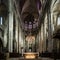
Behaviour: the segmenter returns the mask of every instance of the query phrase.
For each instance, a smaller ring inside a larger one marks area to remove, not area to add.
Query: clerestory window
[[[3,23],[3,19],[4,18],[0,17],[0,25],[4,24]]]
[[[60,25],[60,15],[58,18],[57,25]]]

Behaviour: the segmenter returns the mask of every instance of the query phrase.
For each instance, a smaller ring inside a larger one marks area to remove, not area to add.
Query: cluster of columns
[[[60,10],[57,9],[57,10],[55,8],[57,8],[57,6],[59,2],[59,0],[57,0],[56,2],[55,1],[52,1],[51,5],[50,5],[50,9],[48,10],[47,11],[45,15],[44,22],[41,24],[41,27],[38,34],[36,35],[39,36],[38,42],[39,41],[39,51],[41,54],[42,52],[46,52],[47,50],[48,52],[53,52],[54,51],[54,49],[57,49],[57,42],[56,42],[58,39],[57,40],[53,38],[54,31],[55,31],[58,24],[57,22],[58,21],[57,19],[58,19],[58,14],[60,13],[59,11],[60,11]],[[55,2],[55,3],[54,2]],[[54,7],[54,8],[53,8]],[[38,37],[37,38],[38,38]]]
[[[4,47],[6,47],[8,51],[9,52],[13,53],[11,52],[20,53],[21,53],[21,47],[23,47],[24,43],[23,41],[24,39],[23,31],[20,25],[22,25],[18,22],[20,22],[19,19],[19,17],[15,9],[13,3],[14,5],[13,0],[8,0],[9,4],[9,13],[7,17],[8,18],[6,23],[7,25],[5,26],[7,26],[4,31]]]

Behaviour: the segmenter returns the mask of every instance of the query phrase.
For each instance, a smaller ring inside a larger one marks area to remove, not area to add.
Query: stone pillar
[[[43,52],[47,51],[46,50],[46,39],[45,30],[45,26],[43,22]]]
[[[23,46],[23,40],[22,37],[23,39],[22,34],[22,30],[20,26],[19,28],[19,53],[22,53],[22,50],[21,50]]]
[[[43,52],[43,25],[41,25],[41,42],[40,40],[41,44],[41,52]]]
[[[38,36],[39,39],[39,43],[38,41],[39,45],[39,53],[40,51],[40,30],[38,34],[39,34],[39,38]]]
[[[54,47],[53,46],[53,40],[54,42],[53,35],[55,29],[54,26],[54,19],[53,12],[51,12],[51,35],[52,39],[51,37],[52,43],[51,45],[52,47],[51,46],[52,52]]]
[[[59,41],[59,54],[60,52],[60,39]]]
[[[9,52],[12,52],[13,50],[13,4],[12,0],[9,0],[9,44],[8,49],[9,47]]]
[[[49,9],[47,14],[48,24],[48,52],[52,52],[52,36],[51,33],[52,35],[51,31],[52,33],[51,26],[51,13]]]
[[[55,12],[54,14],[53,12],[54,22],[54,27],[56,30],[57,24],[57,13],[59,12]]]
[[[39,34],[37,34],[36,45],[36,51],[39,52]]]
[[[16,50],[18,54],[19,52],[19,21],[17,16],[15,12],[15,38],[17,47],[16,45],[16,49],[17,48]]]
[[[54,18],[54,30],[56,30],[57,24],[57,12],[56,12],[53,14]],[[54,39],[53,42],[53,49],[56,53],[57,49],[57,39]]]
[[[39,33],[40,35],[40,41],[39,41],[40,53],[42,53],[42,45],[41,34],[41,29]]]
[[[19,26],[19,44],[20,42],[19,47],[19,53],[21,53],[21,42],[20,44],[21,40],[21,28]]]

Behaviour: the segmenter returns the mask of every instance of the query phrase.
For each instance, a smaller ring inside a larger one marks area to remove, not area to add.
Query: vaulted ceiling
[[[37,32],[39,19],[39,12],[41,9],[41,1],[39,0],[20,0],[20,5],[19,3],[20,9],[21,19],[22,19],[24,27],[24,30],[28,36],[29,33],[36,34]]]
[[[41,22],[42,15],[45,15],[43,14],[44,12],[43,13],[47,0],[14,0],[15,4],[15,6],[17,6],[16,10],[17,8],[20,15],[20,19],[21,17],[20,21],[22,24],[21,23],[22,28],[26,35],[29,35],[31,32],[32,35],[36,35],[39,29],[38,27],[40,26],[40,22]]]
[[[38,29],[41,19],[40,18],[43,14],[43,10],[45,9],[43,9],[45,5],[47,0],[13,0],[15,4],[15,6],[17,6],[16,10],[17,8],[20,15],[21,19],[20,19],[23,26],[22,26],[24,31],[26,35],[29,35],[30,32],[32,35],[36,35],[37,31],[38,33]],[[6,5],[8,1],[9,0],[0,0],[0,2],[4,2],[7,7],[9,5]],[[7,1],[7,2],[6,3],[6,1]]]

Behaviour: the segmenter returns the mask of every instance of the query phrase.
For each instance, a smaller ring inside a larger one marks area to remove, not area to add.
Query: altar
[[[27,59],[33,59],[38,58],[38,56],[39,54],[35,52],[27,52],[23,54],[24,58]]]

